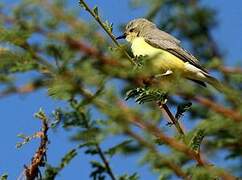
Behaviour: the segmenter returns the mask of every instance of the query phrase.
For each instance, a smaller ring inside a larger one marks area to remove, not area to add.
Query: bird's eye
[[[134,32],[134,28],[132,28],[131,30],[130,28],[130,32]]]

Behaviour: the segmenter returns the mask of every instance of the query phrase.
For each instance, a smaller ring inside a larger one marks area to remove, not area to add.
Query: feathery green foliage
[[[173,92],[167,92],[167,85],[153,78],[155,73],[146,63],[147,59],[131,58],[128,46],[118,44],[112,30],[120,25],[111,23],[108,18],[103,20],[105,10],[97,6],[89,7],[88,1],[76,1],[76,9],[70,8],[67,1],[22,0],[12,7],[11,12],[0,11],[0,82],[4,88],[0,93],[0,98],[15,93],[27,93],[43,89],[48,91],[47,95],[56,100],[64,102],[63,107],[56,107],[52,115],[45,114],[41,109],[35,116],[40,119],[47,118],[52,130],[63,129],[75,146],[66,153],[58,165],[53,165],[47,161],[41,172],[44,179],[54,179],[69,165],[72,159],[78,156],[86,156],[90,158],[89,179],[108,179],[132,180],[143,179],[138,170],[129,174],[125,172],[118,174],[113,170],[112,160],[117,156],[124,156],[128,158],[134,154],[139,157],[142,165],[149,165],[151,172],[157,175],[161,179],[230,179],[234,176],[241,178],[241,165],[237,162],[241,161],[242,129],[242,104],[229,96],[187,82],[177,84],[174,82]],[[216,14],[214,10],[205,6],[200,1],[148,0],[150,1],[132,1],[136,8],[146,3],[148,13],[144,16],[156,23],[158,27],[171,33],[176,33],[179,39],[186,41],[188,49],[200,60],[203,65],[219,74],[219,80],[238,94],[238,101],[242,96],[241,87],[242,77],[242,68],[227,67],[221,51],[213,38],[211,31],[217,24]],[[36,72],[36,77],[29,77],[28,84],[21,84],[17,82],[19,74]],[[24,142],[17,145],[20,146],[30,141],[34,136],[28,136],[20,135]],[[91,15],[93,21],[87,20],[81,16],[85,13]],[[218,159],[224,163],[224,169],[220,169]],[[163,125],[166,118],[172,127]],[[135,98],[136,104],[126,100]],[[106,142],[112,138],[112,146]],[[221,158],[221,152],[226,152],[225,156]],[[7,179],[7,175],[2,175],[1,179]],[[49,142],[55,141],[54,136]]]

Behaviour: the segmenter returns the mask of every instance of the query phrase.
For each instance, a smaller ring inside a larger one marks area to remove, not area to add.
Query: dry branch
[[[26,166],[25,167],[24,173],[27,180],[33,180],[38,177],[40,172],[39,168],[45,165],[44,164],[44,163],[46,156],[47,147],[48,143],[48,139],[47,132],[49,128],[47,121],[47,118],[46,120],[42,119],[42,129],[37,134],[37,136],[41,138],[40,144],[39,147],[33,157],[30,165]]]

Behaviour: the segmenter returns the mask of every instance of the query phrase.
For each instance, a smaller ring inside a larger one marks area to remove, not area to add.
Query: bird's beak
[[[126,34],[124,33],[123,35],[116,37],[116,40],[121,39],[125,39],[126,38]]]

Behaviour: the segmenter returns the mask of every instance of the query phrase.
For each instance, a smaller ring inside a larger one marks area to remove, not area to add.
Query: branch
[[[44,163],[46,155],[47,147],[48,143],[48,139],[47,132],[49,128],[47,120],[47,118],[42,118],[42,127],[41,131],[37,133],[38,137],[42,138],[41,139],[40,145],[36,152],[31,161],[31,163],[29,166],[25,166],[25,170],[24,173],[26,177],[27,180],[33,180],[38,177],[40,171],[39,168],[40,167],[44,165]]]
[[[147,122],[143,122],[136,118],[136,119],[131,120],[131,122],[137,125],[142,125],[138,127],[140,127],[156,137],[159,138],[160,141],[179,151],[184,153],[185,154],[189,157],[195,160],[198,164],[199,165],[203,167],[209,171],[212,172],[217,171],[215,172],[225,180],[236,180],[236,178],[227,172],[223,170],[217,168],[210,165],[209,163],[202,159],[200,153],[197,153],[189,148],[184,144],[180,142],[173,138],[167,136],[162,133],[157,127],[152,124]]]
[[[95,48],[87,46],[86,44],[81,42],[82,41],[77,41],[69,37],[68,37],[64,39],[66,40],[65,41],[69,46],[70,47],[75,50],[78,50],[84,53],[84,54],[97,59],[101,61],[102,63],[107,64],[111,66],[113,66],[122,67],[123,65],[115,59],[104,55],[99,51]]]
[[[199,164],[197,165],[203,166],[208,165],[208,163],[200,158],[196,152],[187,147],[185,144],[178,141],[175,138],[169,137],[162,133],[159,128],[158,128],[154,125],[150,123],[141,121],[141,120],[136,118],[130,120],[131,122],[137,125],[144,130],[148,132],[156,137],[162,142],[176,150],[182,152],[192,159],[193,159]]]
[[[6,89],[0,92],[0,98],[6,97],[6,96],[17,93],[19,94],[23,94],[30,93],[40,88],[44,85],[44,81],[41,80],[41,79],[37,79],[32,82],[30,82],[20,87],[14,87],[16,86],[11,87],[11,86],[6,88]]]
[[[97,152],[101,159],[104,164],[105,167],[108,175],[109,175],[112,180],[116,180],[115,176],[104,153],[99,144],[100,143],[95,143],[95,145]],[[70,105],[77,113],[81,113],[80,112],[79,106],[76,106],[75,101],[70,101]],[[88,121],[85,118],[84,120],[84,124],[85,122],[84,127],[88,130],[90,130],[90,126]]]
[[[220,68],[219,66],[219,70],[224,73],[227,74],[242,74],[242,68],[238,67],[231,67],[221,66]]]
[[[115,37],[111,32],[105,25],[101,20],[99,16],[92,10],[89,7],[85,2],[84,0],[80,0],[79,3],[83,6],[85,10],[89,12],[91,16],[95,19],[102,28],[109,36],[117,47],[125,54],[128,59],[133,65],[137,65],[137,64],[131,57],[126,50],[125,50],[120,46]]]
[[[161,163],[163,163],[169,167],[170,169],[174,171],[177,176],[182,178],[184,179],[188,179],[187,174],[184,172],[183,171],[180,167],[171,161],[167,160],[164,156],[163,158],[156,149],[155,146],[148,142],[140,136],[137,134],[136,134],[130,130],[126,130],[126,134],[132,137],[138,141],[138,142],[146,147],[160,159]]]
[[[106,168],[107,172],[112,180],[116,180],[115,175],[114,177],[114,173],[113,173],[108,161],[105,156],[100,146],[98,145],[100,144],[96,144],[96,148],[98,153],[104,164]]]
[[[126,114],[128,119],[124,119],[124,121],[126,121],[137,126],[146,131],[152,135],[156,137],[162,142],[177,151],[182,152],[187,155],[187,157],[196,161],[198,165],[199,165],[207,169],[212,172],[215,168],[216,167],[212,166],[201,157],[202,156],[188,147],[183,143],[179,141],[178,141],[174,138],[166,136],[163,132],[161,132],[159,128],[158,128],[154,125],[148,122],[144,121],[139,118],[142,116],[134,114],[130,109],[129,109],[125,106],[119,102],[117,102],[118,107],[119,105],[120,112],[121,110],[120,114],[123,118],[123,114]],[[112,107],[108,104],[100,100],[94,100],[93,98],[93,103],[97,108],[104,109],[112,109]],[[217,170],[219,176],[223,177],[226,180],[235,180],[235,178],[227,172],[223,170]],[[89,99],[93,97],[92,93],[84,89],[82,89],[81,94],[85,97]]]
[[[169,109],[167,105],[160,102],[157,103],[157,104],[161,110],[167,117],[170,121],[170,123],[171,121],[173,125],[174,124],[179,134],[180,134],[183,138],[185,134],[183,129],[181,127],[179,122],[173,115]]]
[[[222,114],[222,115],[231,119],[235,121],[236,122],[241,122],[242,120],[242,115],[238,112],[234,110],[226,108],[225,107],[218,104],[213,101],[210,100],[200,96],[194,96],[192,99],[203,105],[212,110],[215,112]]]

